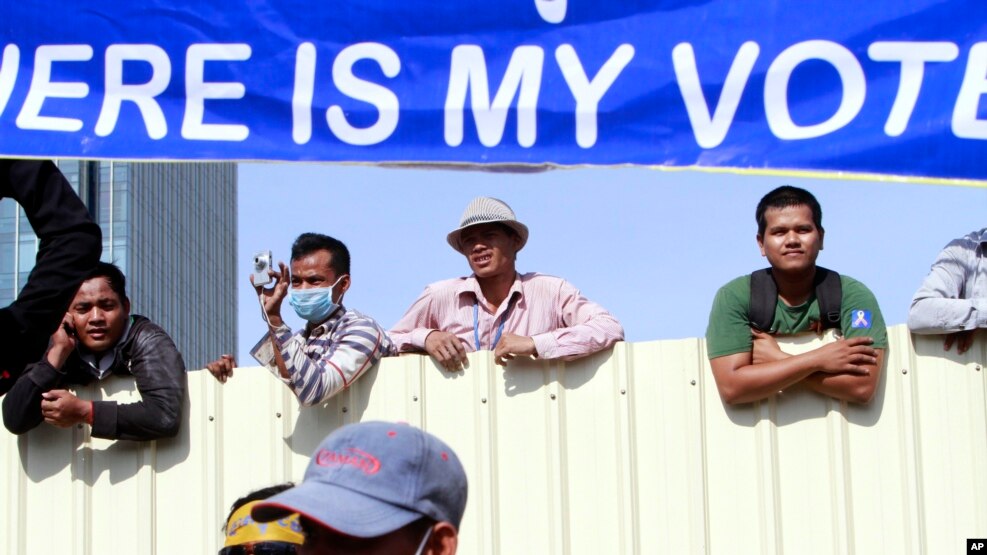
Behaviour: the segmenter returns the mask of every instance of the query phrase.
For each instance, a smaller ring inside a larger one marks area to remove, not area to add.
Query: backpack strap
[[[766,332],[772,332],[771,325],[774,319],[778,296],[777,287],[771,273],[770,267],[752,272],[750,282],[750,307],[748,313],[750,325],[756,329]]]
[[[817,266],[815,278],[815,292],[819,303],[821,328],[825,330],[829,328],[841,329],[842,288],[840,276],[837,272]]]
[[[777,286],[771,274],[770,267],[752,272],[750,286],[750,306],[748,315],[751,326],[761,331],[772,332],[771,325],[774,319],[778,297]],[[815,294],[819,304],[821,326],[823,330],[830,328],[841,329],[842,288],[840,276],[837,272],[817,266],[814,282]]]

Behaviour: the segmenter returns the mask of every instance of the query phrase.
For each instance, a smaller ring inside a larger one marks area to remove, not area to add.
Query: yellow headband
[[[271,522],[261,523],[255,522],[250,514],[253,507],[261,501],[252,501],[242,506],[233,513],[227,523],[225,547],[265,541],[278,541],[299,544],[305,543],[301,530],[298,515],[294,514]]]

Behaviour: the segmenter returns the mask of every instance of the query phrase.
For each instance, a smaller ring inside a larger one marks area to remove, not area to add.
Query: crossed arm
[[[819,393],[841,400],[857,403],[867,403],[874,396],[884,359],[884,350],[871,348],[872,339],[867,337],[841,339],[800,355],[790,355],[781,351],[773,336],[755,331],[753,351],[734,354],[711,359],[713,374],[722,399],[729,404],[743,404],[761,400],[799,383]]]

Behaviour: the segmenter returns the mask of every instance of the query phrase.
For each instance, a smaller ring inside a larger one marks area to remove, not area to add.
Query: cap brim
[[[336,485],[309,481],[285,491],[259,503],[252,509],[251,514],[257,522],[269,522],[294,513],[299,514],[349,536],[364,538],[377,537],[394,531],[420,518],[424,515]]]

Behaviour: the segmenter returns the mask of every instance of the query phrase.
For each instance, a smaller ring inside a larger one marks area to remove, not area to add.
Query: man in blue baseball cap
[[[467,481],[463,467],[451,448],[433,435],[406,424],[379,422],[365,422],[342,427],[324,439],[313,455],[301,484],[255,505],[252,510],[253,520],[265,523],[297,512],[306,539],[299,554],[313,555],[352,553],[402,555],[437,554],[455,554],[458,542],[458,531],[465,507],[467,495]]]

